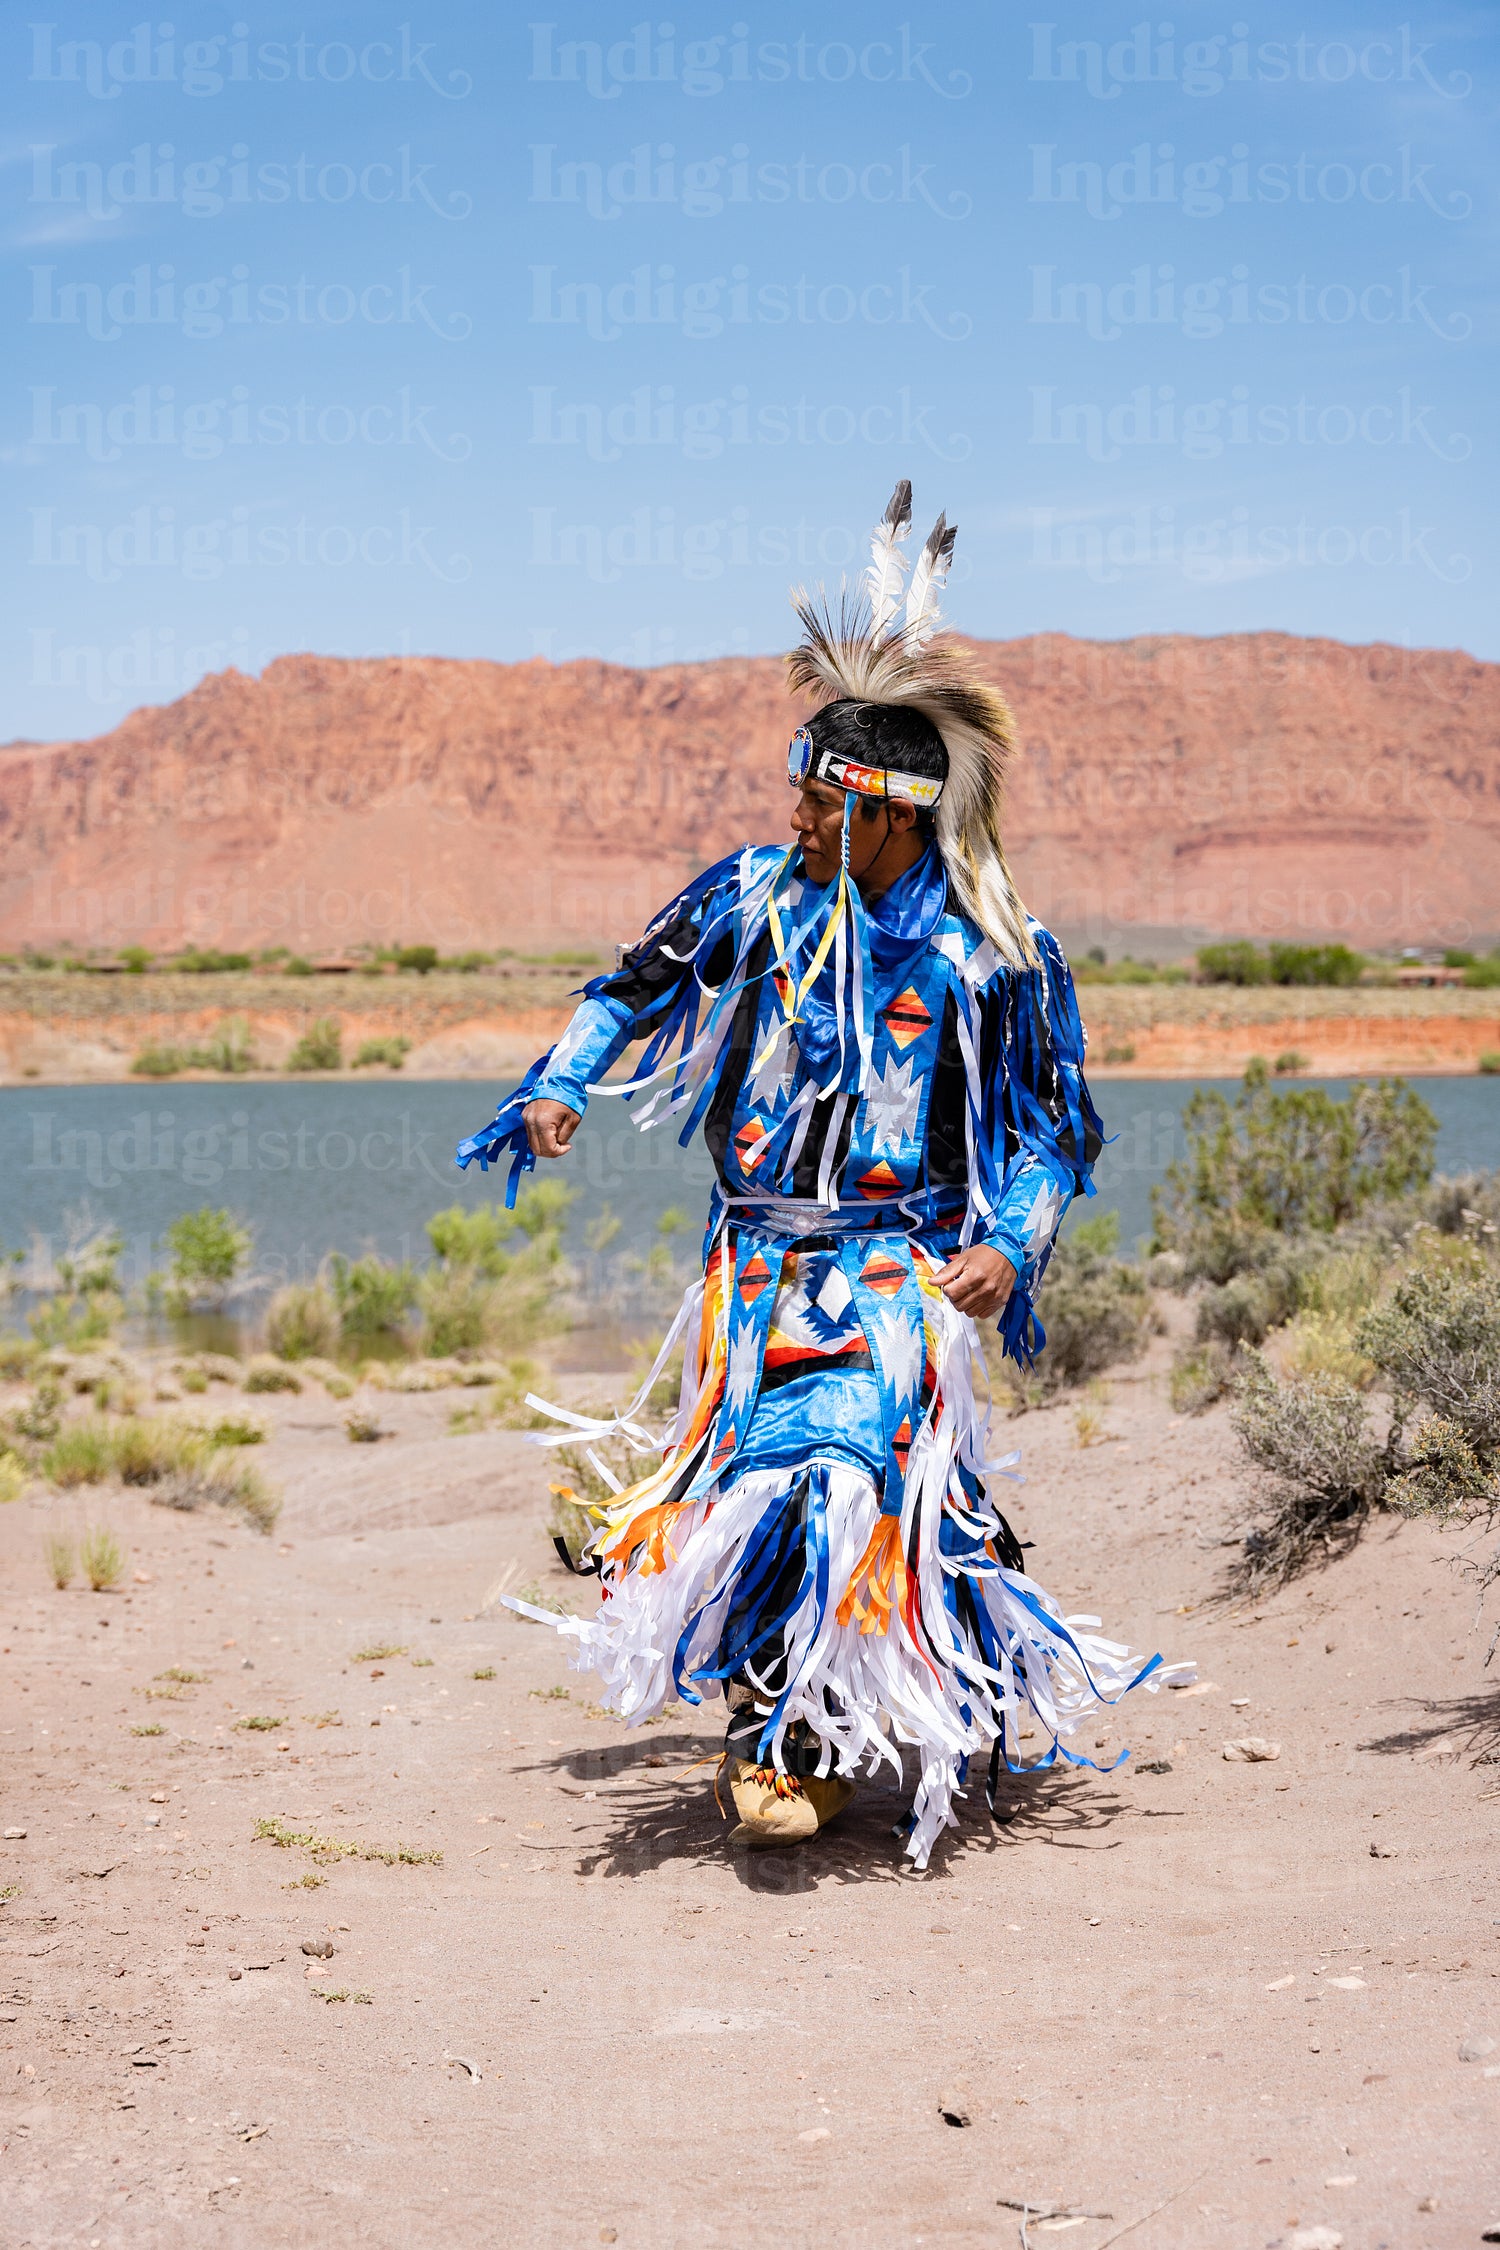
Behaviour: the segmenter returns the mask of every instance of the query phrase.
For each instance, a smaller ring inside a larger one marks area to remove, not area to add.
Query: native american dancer
[[[1008,709],[952,641],[933,639],[955,533],[941,518],[906,579],[911,486],[901,484],[880,524],[862,593],[829,608],[801,593],[789,684],[818,708],[790,740],[793,848],[747,847],[701,875],[660,914],[615,972],[594,980],[565,1034],[457,1157],[461,1166],[511,1156],[508,1198],[537,1158],[563,1154],[594,1091],[632,1099],[640,1125],[677,1120],[684,1143],[700,1126],[717,1168],[703,1265],[636,1400],[615,1420],[562,1413],[556,1443],[623,1435],[650,1467],[606,1507],[587,1553],[604,1596],[589,1620],[510,1605],[574,1638],[612,1708],[640,1722],[674,1699],[726,1698],[728,1780],[752,1841],[792,1842],[813,1833],[853,1795],[855,1773],[913,1753],[917,1779],[906,1851],[923,1868],[975,1758],[1016,1771],[1023,1724],[1051,1738],[1041,1763],[1092,1763],[1064,1746],[1130,1687],[1163,1675],[1061,1608],[1031,1576],[992,1490],[1020,1456],[993,1459],[978,1321],[997,1318],[1003,1349],[1024,1365],[1044,1346],[1035,1298],[1064,1211],[1088,1183],[1102,1132],[1083,1077],[1084,1035],[1063,953],[1020,904],[1001,847],[998,804],[1012,733]],[[637,1419],[661,1368],[685,1349],[679,1411],[655,1437]],[[646,1046],[627,1081],[600,1084],[629,1047]]]

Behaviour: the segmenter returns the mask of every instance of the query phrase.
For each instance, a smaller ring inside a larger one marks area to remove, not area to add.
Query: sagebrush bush
[[[326,1288],[336,1308],[341,1339],[351,1344],[374,1335],[398,1331],[417,1298],[417,1276],[409,1263],[391,1264],[371,1252],[353,1261],[339,1253],[332,1253],[327,1261]]]
[[[337,1350],[341,1333],[340,1310],[329,1290],[320,1282],[286,1284],[271,1297],[266,1316],[266,1338],[269,1349],[284,1361],[330,1356]]]
[[[1236,1354],[1223,1341],[1211,1340],[1181,1347],[1174,1356],[1169,1378],[1169,1394],[1174,1411],[1180,1414],[1197,1414],[1205,1411],[1232,1388],[1237,1365]]]
[[[1342,1101],[1317,1088],[1278,1089],[1262,1061],[1252,1063],[1233,1103],[1215,1089],[1198,1089],[1183,1110],[1190,1152],[1185,1160],[1173,1163],[1153,1194],[1154,1250],[1177,1251],[1190,1273],[1220,1284],[1276,1255],[1277,1238],[1335,1231],[1372,1203],[1406,1196],[1430,1181],[1437,1126],[1432,1112],[1403,1080],[1356,1083]]]
[[[1389,1471],[1387,1453],[1375,1442],[1362,1393],[1339,1376],[1323,1373],[1280,1382],[1261,1352],[1251,1350],[1235,1383],[1234,1425],[1249,1457],[1264,1474],[1263,1502],[1233,1575],[1247,1589],[1286,1582],[1320,1552],[1329,1555],[1353,1544],[1372,1508],[1380,1503]]]
[[[1150,1334],[1150,1290],[1142,1267],[1114,1255],[1119,1237],[1119,1215],[1112,1212],[1073,1224],[1055,1249],[1040,1292],[1038,1314],[1046,1333],[1046,1346],[1034,1370],[1045,1395],[1081,1385],[1114,1365],[1141,1356]]]
[[[243,1374],[243,1389],[250,1394],[300,1393],[303,1387],[301,1376],[294,1368],[270,1354],[259,1354],[252,1357]]]

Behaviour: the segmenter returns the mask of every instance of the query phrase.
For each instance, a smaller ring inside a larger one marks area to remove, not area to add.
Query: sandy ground
[[[1029,2228],[1030,2243],[1140,2250],[1455,2250],[1500,2221],[1500,1742],[1495,1681],[1448,1543],[1423,1528],[1381,1523],[1353,1557],[1251,1610],[1208,1608],[1235,1471],[1225,1418],[1173,1419],[1157,1347],[1112,1387],[1110,1442],[1079,1450],[1069,1404],[1016,1423],[1031,1478],[1015,1510],[1044,1582],[1143,1646],[1199,1660],[1196,1691],[1135,1698],[1110,1740],[1137,1753],[1119,1773],[1019,1783],[995,1825],[977,1793],[924,1879],[904,1872],[883,1786],[802,1854],[749,1856],[729,1843],[710,1789],[717,1725],[683,1710],[633,1734],[603,1716],[544,1629],[477,1614],[502,1575],[587,1599],[548,1559],[536,1456],[514,1435],[447,1435],[454,1394],[381,1398],[392,1442],[354,1449],[322,1396],[266,1400],[287,1508],[272,1539],[123,1493],[1,1509],[0,1868],[0,2237],[7,2246],[396,2245],[1016,2245],[1024,2200],[1110,2215]],[[119,1528],[132,1568],[118,1593],[54,1592],[43,1566],[45,1530],[89,1515]],[[270,1817],[362,1844],[442,1852],[441,1864],[313,1859],[253,1837]],[[1222,1741],[1254,1733],[1282,1744],[1275,1763],[1226,1763]]]

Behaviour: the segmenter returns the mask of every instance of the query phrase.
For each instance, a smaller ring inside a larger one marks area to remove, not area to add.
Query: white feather
[[[945,515],[940,515],[916,564],[907,598],[904,634],[908,642],[922,643],[930,638],[941,622],[938,598],[947,578],[957,527],[948,527]]]
[[[886,511],[872,535],[871,562],[865,574],[873,638],[882,638],[893,623],[899,610],[907,562],[900,545],[911,525],[911,485],[906,479],[896,486]]]

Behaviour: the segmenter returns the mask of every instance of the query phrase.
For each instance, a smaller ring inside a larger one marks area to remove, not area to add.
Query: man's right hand
[[[523,1121],[532,1153],[539,1158],[558,1158],[565,1154],[580,1122],[580,1115],[568,1106],[554,1100],[542,1099],[529,1103],[523,1111]]]

